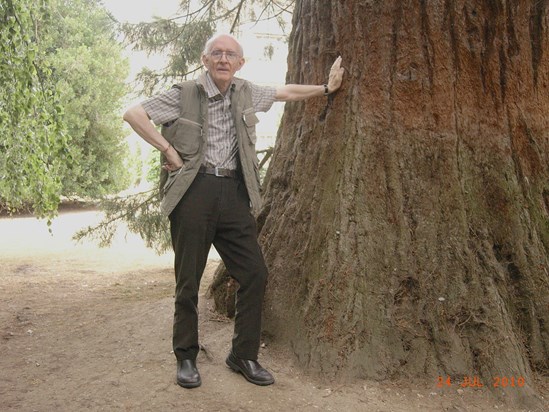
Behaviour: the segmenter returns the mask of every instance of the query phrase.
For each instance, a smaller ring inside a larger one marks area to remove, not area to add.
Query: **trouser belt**
[[[238,178],[240,177],[239,173],[235,170],[227,169],[216,167],[208,167],[201,165],[198,172],[207,174],[214,175],[218,177],[225,177]]]

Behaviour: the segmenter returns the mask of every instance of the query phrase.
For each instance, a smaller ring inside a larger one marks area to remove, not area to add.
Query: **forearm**
[[[287,85],[278,87],[276,91],[275,98],[278,101],[298,101],[307,99],[312,97],[321,96],[325,95],[325,89],[324,85],[307,85],[287,84]]]
[[[133,130],[147,142],[162,152],[166,161],[162,166],[165,170],[172,171],[177,170],[183,166],[183,162],[177,151],[173,147],[156,129],[153,125],[147,113],[141,105],[137,105],[127,110],[123,117],[125,121],[129,123]]]
[[[156,129],[151,122],[147,114],[141,105],[137,105],[132,107],[125,112],[123,118],[132,128],[137,134],[150,144],[164,153],[169,147],[169,143]]]
[[[344,70],[341,66],[342,59],[340,55],[339,57],[337,57],[330,70],[328,81],[326,85],[306,85],[288,84],[284,86],[281,86],[276,89],[275,98],[278,101],[298,101],[307,99],[313,97],[325,95],[337,91],[341,86]]]

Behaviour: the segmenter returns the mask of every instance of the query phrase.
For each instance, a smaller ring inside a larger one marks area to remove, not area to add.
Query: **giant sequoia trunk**
[[[265,206],[259,218],[262,244],[270,272],[265,309],[265,330],[291,346],[302,366],[341,377],[385,378],[421,375],[434,380],[440,375],[461,379],[465,376],[479,376],[487,387],[498,377],[525,377],[526,387],[509,389],[510,396],[527,397],[533,393],[532,370],[547,374],[549,363],[549,56],[547,0],[334,1],[303,0],[296,3],[290,46],[288,83],[323,84],[332,61],[341,54],[346,71],[343,87],[334,97],[287,104],[265,187]]]

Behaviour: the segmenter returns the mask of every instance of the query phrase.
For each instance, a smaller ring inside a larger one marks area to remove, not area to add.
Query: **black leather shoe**
[[[201,385],[201,379],[194,360],[187,359],[183,360],[178,360],[177,365],[177,384],[185,388],[193,388],[197,387]]]
[[[274,383],[274,377],[255,360],[246,360],[237,357],[231,352],[226,359],[226,363],[230,368],[236,372],[240,372],[248,381],[257,385],[264,386],[269,385]]]

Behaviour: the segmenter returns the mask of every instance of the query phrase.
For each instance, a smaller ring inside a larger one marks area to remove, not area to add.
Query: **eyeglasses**
[[[240,58],[240,55],[234,52],[230,51],[227,51],[215,50],[210,53],[211,58],[216,61],[220,61],[223,56],[224,55],[225,55],[228,61],[233,62]]]

